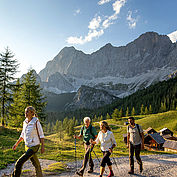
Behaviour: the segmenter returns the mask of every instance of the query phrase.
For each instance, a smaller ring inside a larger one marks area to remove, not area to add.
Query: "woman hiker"
[[[110,160],[110,156],[113,151],[113,149],[116,145],[116,142],[113,134],[107,122],[105,121],[101,121],[100,124],[100,130],[102,131],[100,131],[96,140],[92,142],[93,146],[95,144],[101,143],[101,150],[103,153],[103,157],[101,161],[100,170],[100,176],[98,177],[102,177],[103,173],[104,173],[106,164],[108,165],[110,172],[108,176],[109,177],[115,176],[114,175],[112,168],[112,164]]]
[[[44,135],[43,130],[38,118],[37,117],[35,109],[31,106],[30,106],[25,109],[25,116],[26,118],[23,123],[23,129],[21,134],[19,138],[13,147],[13,150],[16,150],[16,148],[21,141],[24,140],[25,144],[25,148],[26,152],[17,160],[14,170],[11,176],[14,177],[20,177],[22,169],[23,164],[29,159],[30,159],[32,163],[35,168],[37,177],[43,177],[42,172],[39,160],[38,159],[36,154],[40,146],[40,142],[41,144],[41,153],[44,153]]]

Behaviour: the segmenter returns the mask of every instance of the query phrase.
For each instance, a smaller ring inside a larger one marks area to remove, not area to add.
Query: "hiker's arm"
[[[113,152],[113,148],[116,147],[116,144],[113,144],[111,148],[109,148],[109,152],[112,153]]]
[[[21,136],[17,141],[12,148],[14,150],[16,150],[17,145],[18,146],[21,141],[23,141],[23,138]]]
[[[142,142],[141,149],[144,150],[144,133],[142,131],[141,135],[142,139]]]
[[[94,140],[90,139],[92,145],[98,144],[99,142],[99,138],[100,132],[97,136],[96,134],[96,139],[93,141]]]
[[[45,152],[44,145],[44,138],[40,138],[41,146],[41,154]]]
[[[93,140],[95,141],[97,139],[98,135],[95,135],[95,138]]]
[[[129,148],[129,143],[130,133],[128,133],[127,136],[127,148]]]
[[[77,139],[81,139],[82,137],[81,133],[80,135],[76,136],[78,135],[74,135],[74,138]]]

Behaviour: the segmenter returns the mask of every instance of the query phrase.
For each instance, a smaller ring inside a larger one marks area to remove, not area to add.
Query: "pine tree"
[[[17,127],[21,127],[23,126],[24,114],[24,110],[20,109],[23,107],[21,100],[21,88],[22,84],[21,86],[20,82],[18,78],[17,81],[15,85],[14,84],[13,94],[12,92],[13,103],[11,103],[11,105],[9,109],[9,125],[12,126]]]
[[[62,140],[63,134],[63,125],[62,121],[59,121],[59,129],[58,129],[60,141]]]
[[[123,112],[122,107],[119,112],[119,116],[120,118],[123,117]]]
[[[17,108],[15,114],[12,110],[11,112],[12,116],[14,114],[19,117],[19,120],[23,120],[24,118],[24,111],[27,106],[33,106],[36,110],[37,114],[40,119],[40,121],[44,121],[45,117],[46,117],[45,112],[46,101],[39,84],[36,81],[36,75],[34,70],[30,70],[23,78],[22,81],[22,85],[20,89],[20,93],[18,99],[15,99],[14,97],[14,102],[11,106],[13,111],[16,108],[12,106],[21,105],[17,111]]]
[[[66,116],[63,121],[63,129],[67,131],[65,132],[68,132],[68,124],[69,120]]]
[[[134,116],[135,114],[135,108],[133,107],[131,112],[131,116]]]
[[[115,109],[112,115],[111,115],[114,121],[116,121],[118,119],[119,115],[119,111],[116,107]]]
[[[127,106],[126,113],[126,117],[130,116],[129,115],[129,108]]]
[[[16,74],[18,67],[17,61],[18,60],[14,59],[14,54],[10,51],[11,50],[7,47],[4,52],[0,54],[0,92],[1,112],[1,116],[2,126],[5,126],[7,120],[6,119],[8,116],[8,110],[11,100],[11,90],[13,87],[12,81],[15,80],[15,76],[14,75]]]
[[[152,106],[150,104],[149,109],[149,114],[152,114]]]
[[[165,112],[166,110],[166,104],[163,102],[161,102],[161,106],[159,112]]]
[[[74,127],[74,123],[72,119],[70,119],[69,122],[69,129],[68,134],[69,136],[73,136],[75,132]]]
[[[142,103],[141,108],[140,114],[143,115],[144,115],[144,105]]]
[[[146,115],[150,114],[149,113],[147,106],[145,108],[144,114]]]
[[[51,133],[51,126],[50,121],[47,125],[47,133]]]
[[[110,115],[109,114],[108,112],[106,115],[106,119],[111,119]]]

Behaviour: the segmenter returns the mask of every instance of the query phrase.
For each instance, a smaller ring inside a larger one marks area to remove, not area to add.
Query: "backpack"
[[[90,134],[93,135],[91,136],[95,138],[95,136],[92,131],[92,124],[90,128]],[[81,135],[83,135],[84,126],[82,126],[81,131]]]
[[[142,136],[140,132],[139,124],[135,124],[135,126],[137,126],[138,131],[141,138],[142,138]],[[129,124],[128,126],[128,132],[129,130]]]

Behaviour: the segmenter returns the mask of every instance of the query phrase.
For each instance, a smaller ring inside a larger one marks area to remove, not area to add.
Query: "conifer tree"
[[[142,103],[140,113],[142,115],[144,115],[144,105]]]
[[[129,108],[127,106],[126,113],[126,117],[130,116],[129,115]]]
[[[152,106],[150,104],[149,109],[149,114],[152,114]]]
[[[58,129],[60,141],[62,140],[63,134],[63,125],[62,121],[59,121],[59,129]]]
[[[135,114],[135,108],[133,107],[131,112],[131,116],[134,116]]]
[[[18,124],[16,124],[16,126],[21,125],[24,119],[24,112],[26,107],[29,106],[33,106],[36,110],[38,116],[41,122],[43,122],[46,116],[45,113],[45,109],[46,103],[45,98],[43,94],[39,84],[36,81],[36,77],[35,72],[34,70],[30,70],[23,78],[22,81],[21,86],[18,90],[13,93],[13,104],[11,104],[11,110],[10,115],[11,119],[15,114],[18,118]],[[14,97],[18,94],[17,98]],[[11,123],[12,125],[12,121],[10,121]]]
[[[123,117],[123,112],[122,107],[119,112],[119,116],[120,118]]]
[[[21,107],[23,107],[21,100],[21,88],[22,84],[21,86],[20,82],[18,78],[16,84],[14,84],[14,87],[12,95],[13,100],[13,104],[12,102],[11,105],[9,109],[9,119],[8,121],[10,126],[18,127],[22,127],[23,122],[24,118],[24,110],[21,110]],[[20,110],[22,111],[19,111]]]
[[[118,119],[119,115],[119,111],[116,107],[115,109],[112,115],[111,115],[114,121],[116,121]]]
[[[149,113],[147,106],[145,108],[144,114],[146,115],[150,114]]]
[[[50,121],[47,125],[47,133],[51,133],[51,126]]]
[[[106,119],[111,119],[110,115],[109,114],[108,112],[106,115]]]
[[[74,123],[72,119],[70,119],[69,122],[69,128],[68,135],[70,136],[74,135],[75,132],[74,127]]]
[[[6,117],[8,117],[8,111],[9,105],[11,101],[11,90],[13,87],[12,81],[15,80],[15,76],[14,76],[16,73],[18,68],[18,64],[16,59],[14,59],[14,55],[10,50],[8,47],[5,50],[5,52],[0,53],[0,96],[1,118],[2,126],[5,126],[7,119],[6,121]]]

